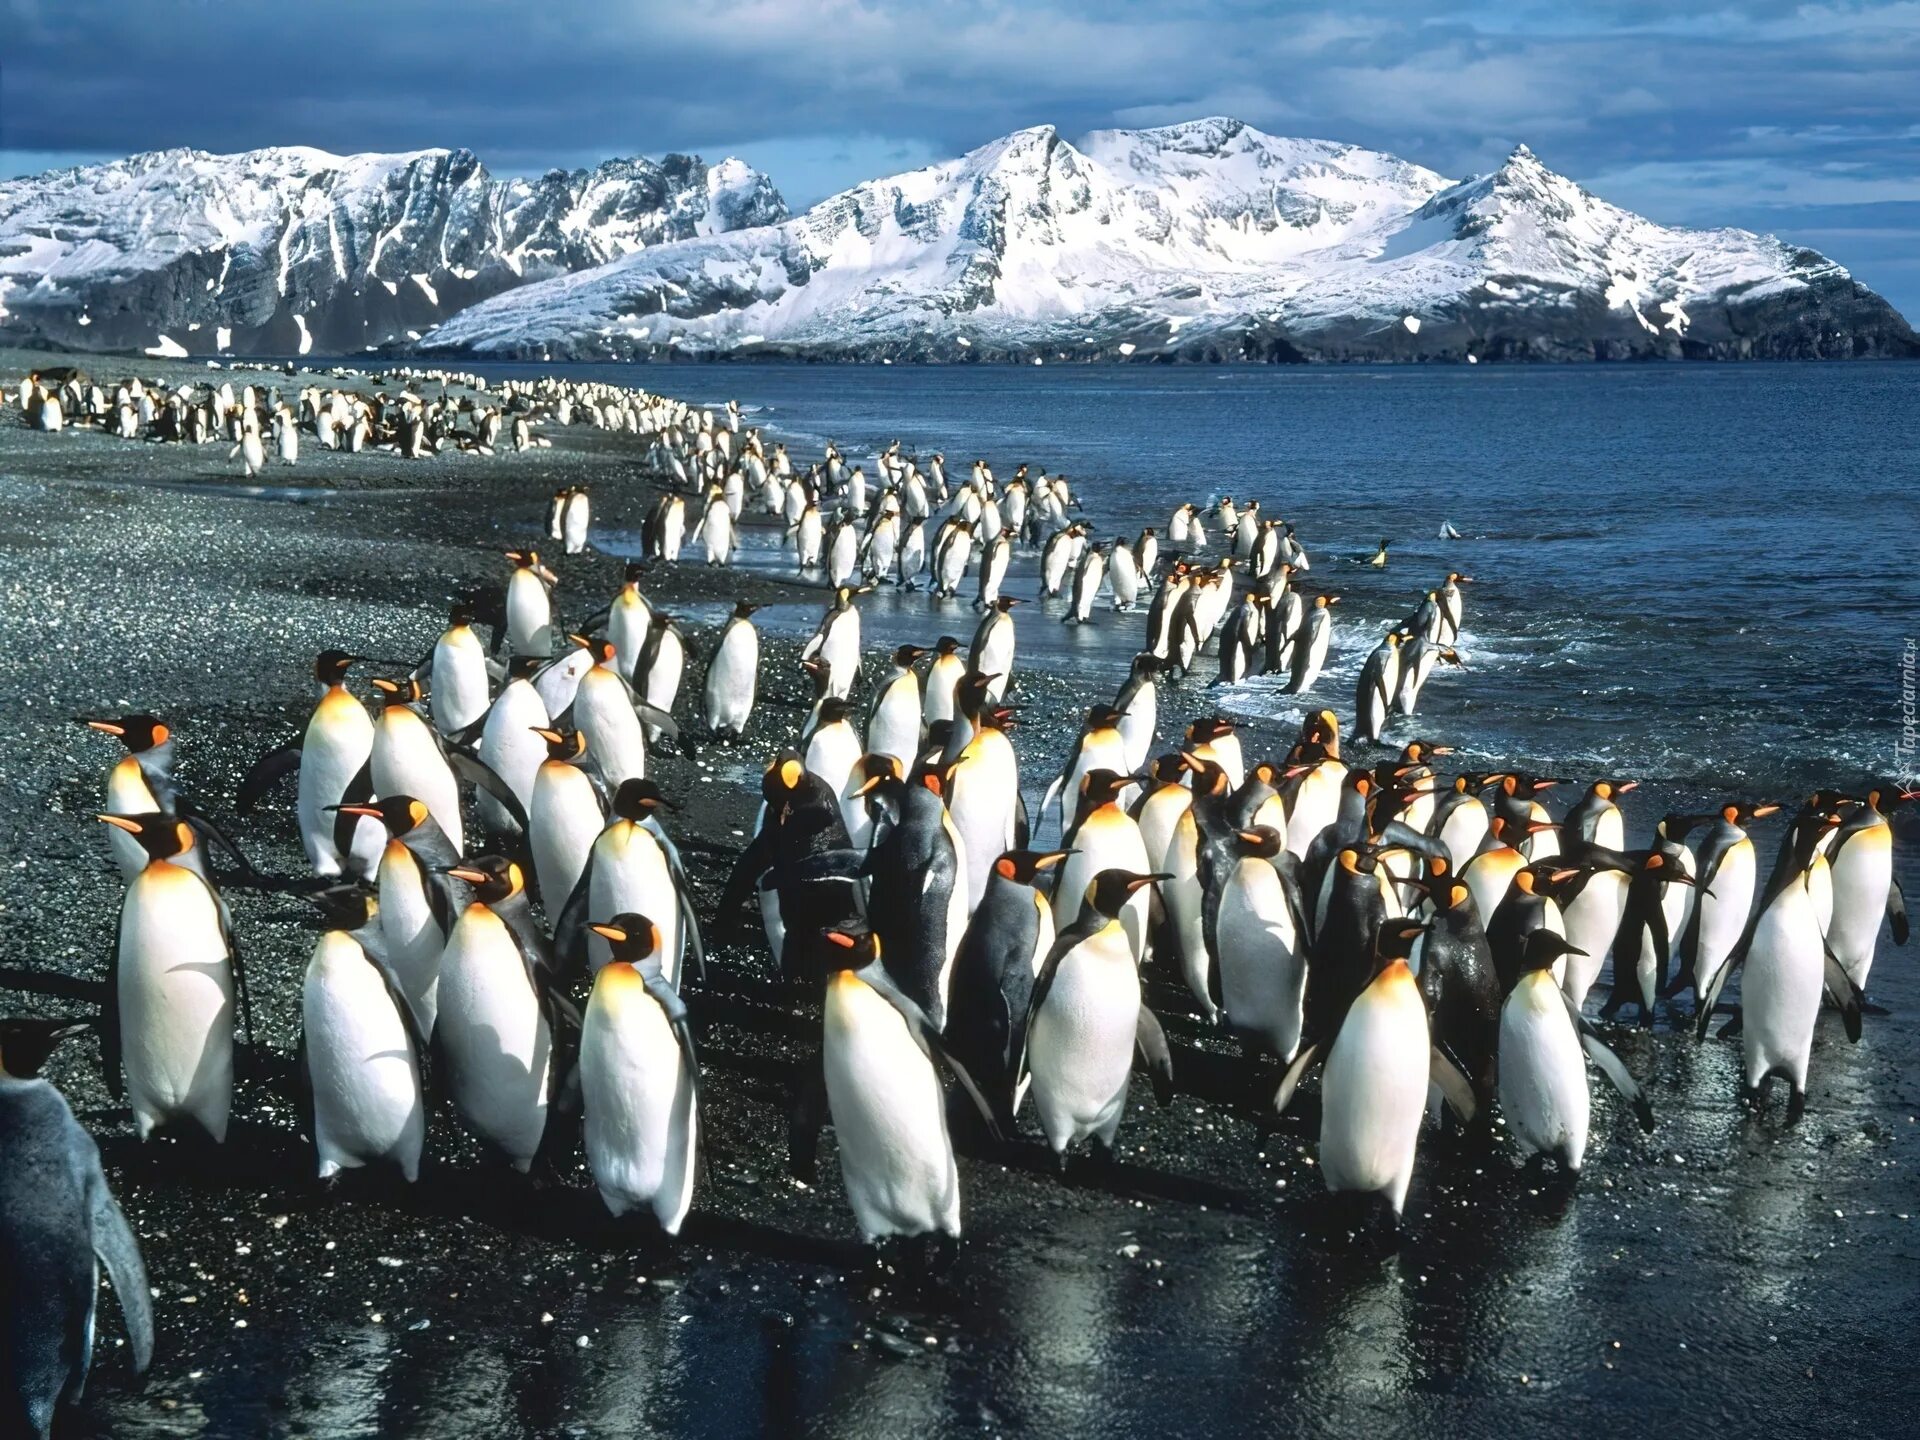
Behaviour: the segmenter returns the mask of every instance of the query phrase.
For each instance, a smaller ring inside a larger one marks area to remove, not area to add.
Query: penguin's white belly
[[[849,1201],[862,1232],[868,1239],[939,1232],[956,1237],[960,1234],[959,1179],[946,1126],[944,1094],[930,1062],[920,1051],[902,1017],[883,996],[845,972],[829,985],[825,1008],[823,1054],[827,1095]]]
[[[706,717],[710,729],[737,734],[743,731],[751,713],[756,689],[759,648],[757,634],[749,625],[741,624],[728,629],[709,669],[705,686]]]
[[[1331,767],[1321,764],[1305,776],[1296,794],[1287,828],[1287,849],[1297,859],[1303,859],[1317,835],[1337,818],[1341,784],[1341,775]]]
[[[1824,982],[1823,943],[1811,899],[1796,880],[1760,915],[1742,977],[1743,1055],[1747,1086],[1751,1089],[1776,1068],[1788,1076],[1797,1089],[1804,1090],[1807,1065]]]
[[[1400,1214],[1410,1182],[1428,1087],[1429,1038],[1423,1005],[1410,977],[1394,986],[1395,995],[1381,996],[1379,981],[1351,1007],[1327,1060],[1323,1079],[1320,1163],[1330,1191],[1382,1194]]]
[[[629,822],[615,821],[595,843],[593,873],[589,886],[589,920],[636,912],[652,920],[660,932],[661,971],[670,984],[678,987],[684,950],[679,900],[663,850],[647,829]],[[597,971],[611,959],[611,947],[601,936],[588,932],[588,953],[590,969]]]
[[[1743,932],[1750,912],[1756,879],[1756,862],[1751,840],[1744,840],[1731,847],[1722,858],[1710,887],[1715,893],[1699,897],[1700,913],[1695,963],[1696,994],[1705,997]]]
[[[1149,873],[1170,873],[1174,878],[1160,883],[1159,892],[1179,945],[1182,971],[1192,996],[1204,1008],[1210,1022],[1217,1020],[1219,1012],[1210,992],[1212,960],[1206,946],[1203,920],[1204,890],[1197,873],[1197,826],[1191,822],[1177,824],[1161,870]]]
[[[1074,834],[1074,850],[1062,867],[1058,893],[1061,926],[1072,925],[1084,907],[1086,889],[1100,872],[1115,868],[1135,874],[1150,874],[1147,853],[1137,823],[1118,810],[1102,807]],[[1150,891],[1142,889],[1131,896],[1119,914],[1134,960],[1139,961],[1147,950]]]
[[[214,894],[192,872],[165,862],[154,862],[130,886],[120,919],[118,998],[126,1088],[138,1132],[143,1140],[155,1126],[186,1117],[199,1123],[217,1143],[224,1140],[232,1101],[234,1002],[233,976]]]
[[[303,983],[302,1010],[308,1071],[313,1096],[315,1140],[320,1178],[386,1160],[396,1163],[409,1181],[416,1179],[424,1139],[425,1115],[416,1057],[409,1034],[380,977],[355,940],[340,932],[329,932],[316,945]]]
[[[531,682],[549,717],[558,718],[573,705],[583,678],[595,663],[586,650],[575,647],[559,660],[538,672]]]
[[[668,639],[661,647],[654,663],[645,678],[644,700],[650,705],[670,714],[676,699],[684,670],[685,652],[675,640]]]
[[[857,623],[849,619],[844,619],[831,626],[820,647],[820,655],[829,668],[828,695],[845,699],[859,673],[860,657],[859,653],[860,633]]]
[[[423,802],[457,853],[465,848],[457,782],[428,725],[410,710],[388,711],[376,730],[372,754],[372,778],[375,796],[406,794]]]
[[[1608,869],[1593,873],[1579,894],[1563,908],[1564,935],[1571,945],[1586,952],[1583,956],[1567,955],[1564,960],[1563,988],[1566,995],[1578,1009],[1582,1005],[1611,953],[1612,944],[1626,904],[1629,881],[1626,875]]]
[[[1140,1000],[1138,977],[1130,954],[1110,927],[1062,958],[1044,1004],[1033,1018],[1028,1035],[1028,1061],[1036,1112],[1051,1148],[1058,1154],[1076,1141],[1093,1135],[1110,1144],[1124,1112],[1132,1066]]]
[[[429,697],[435,724],[442,734],[451,735],[466,729],[486,713],[490,698],[484,653],[477,638],[469,631],[461,630],[454,641],[442,640],[434,649]]]
[[[583,678],[574,702],[574,724],[587,739],[589,754],[594,758],[611,791],[628,779],[645,777],[645,743],[641,725],[622,680],[600,666]]]
[[[546,755],[546,744],[532,731],[550,726],[550,718],[537,690],[526,682],[515,682],[496,701],[483,731],[479,749],[480,759],[492,769],[526,809],[531,805],[537,773]],[[499,833],[516,828],[506,808],[483,790],[477,798],[483,825]]]
[[[993,773],[1001,767],[962,755],[962,769],[955,774],[949,811],[965,845],[969,913],[977,908],[984,895],[994,861],[1012,846],[1018,781]]]
[[[370,759],[375,731],[374,723],[359,701],[341,689],[324,696],[305,732],[298,778],[297,813],[304,847],[315,872],[325,878],[341,874],[345,859],[334,844],[335,816],[326,808],[339,804],[348,786]],[[359,848],[359,833],[378,833],[380,826],[364,818],[356,831],[355,850]]]
[[[1180,819],[1191,803],[1191,794],[1180,787],[1168,787],[1154,793],[1142,808],[1138,823],[1148,862],[1148,873],[1159,873],[1164,871],[1169,850]]]
[[[645,603],[630,597],[624,592],[611,608],[606,631],[608,641],[615,649],[615,662],[622,675],[631,676],[635,673],[644,649],[651,621],[651,612]]]
[[[1499,1094],[1502,1114],[1524,1153],[1544,1153],[1576,1171],[1583,1159],[1590,1118],[1590,1096],[1582,1047],[1562,996],[1543,972],[1523,977],[1502,1008],[1498,1040]]]
[[[586,548],[590,521],[590,506],[585,496],[575,496],[567,504],[563,514],[562,530],[565,553],[575,555],[583,553]]]
[[[1284,1062],[1290,1062],[1299,1045],[1307,972],[1279,877],[1267,860],[1242,858],[1223,893],[1216,922],[1222,1002],[1234,1032],[1253,1038]]]
[[[698,1139],[695,1080],[664,1012],[635,979],[620,980],[621,993],[611,1000],[596,993],[589,1004],[581,1036],[580,1067],[584,1144],[591,1173],[609,1211],[617,1216],[639,1207],[650,1207],[667,1233],[676,1235],[691,1203]]]
[[[118,763],[110,773],[106,793],[106,813],[123,816],[133,816],[158,812],[161,808],[137,761],[130,756]],[[109,850],[124,879],[131,881],[147,867],[147,854],[134,837],[118,827],[108,826],[106,830]],[[206,850],[197,842],[193,847],[172,862],[207,879]]]
[[[509,646],[513,654],[545,657],[552,653],[551,602],[543,582],[529,570],[516,569],[509,582],[506,605]]]
[[[446,937],[436,919],[422,881],[418,861],[397,841],[392,841],[379,867],[379,924],[388,949],[388,961],[424,1035],[431,1034],[437,1007],[437,984],[440,960]]]
[[[1484,806],[1475,800],[1468,800],[1455,806],[1448,814],[1441,827],[1439,838],[1447,850],[1456,872],[1462,870],[1477,851],[1489,828],[1488,818]]]
[[[512,935],[499,918],[476,903],[458,921],[442,958],[435,1040],[449,1065],[449,1089],[463,1118],[481,1139],[501,1151],[521,1172],[529,1169],[546,1127],[551,1037]]]
[[[1696,886],[1684,883],[1668,883],[1662,888],[1661,905],[1667,927],[1669,942],[1669,956],[1678,954],[1696,899]],[[1691,877],[1695,874],[1696,862],[1691,851],[1682,847],[1678,861],[1681,872]],[[1666,957],[1661,957],[1663,970]]]
[[[531,845],[542,901],[555,919],[577,884],[605,821],[591,779],[577,767],[549,760],[538,779],[529,816]]]
[[[898,681],[886,692],[874,714],[867,738],[868,753],[889,755],[899,760],[904,770],[911,772],[918,754],[921,736],[918,681],[910,676]]]
[[[1830,948],[1856,986],[1864,988],[1873,962],[1875,947],[1892,880],[1891,828],[1879,825],[1850,837],[1841,850],[1839,863],[1832,868],[1832,912],[1826,934]]]

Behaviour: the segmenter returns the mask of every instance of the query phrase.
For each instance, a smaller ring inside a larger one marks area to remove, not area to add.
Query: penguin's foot
[[[1790,1092],[1786,1115],[1787,1126],[1798,1125],[1804,1116],[1806,1105],[1806,1094],[1801,1088],[1794,1087]]]

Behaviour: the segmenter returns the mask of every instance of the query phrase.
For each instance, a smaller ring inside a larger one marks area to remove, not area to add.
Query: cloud
[[[268,0],[10,3],[5,85],[0,88],[0,141],[15,155],[107,154],[185,144],[222,151],[293,142],[344,151],[466,145],[499,170],[535,170],[618,153],[736,153],[768,169],[799,204],[864,177],[959,153],[1017,127],[1046,122],[1068,134],[1227,112],[1266,128],[1382,147],[1450,175],[1490,168],[1519,139],[1596,192],[1669,221],[1724,222],[1800,199],[1821,205],[1901,203],[1919,170],[1912,93],[1920,65],[1920,0],[1818,4],[1744,0],[1687,8],[1655,0],[1465,0],[1414,7],[1399,0],[1291,4],[1236,0],[644,0],[622,4],[469,0],[456,12],[362,0],[313,7]],[[1920,309],[1920,289],[1895,298]]]

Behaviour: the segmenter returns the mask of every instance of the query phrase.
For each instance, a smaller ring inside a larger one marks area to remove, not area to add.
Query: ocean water
[[[1726,793],[1793,796],[1819,785],[1855,785],[1920,763],[1900,755],[1903,650],[1920,629],[1920,575],[1911,544],[1920,527],[1920,364],[1412,368],[847,366],[576,367],[571,371],[719,404],[731,396],[804,459],[831,439],[855,459],[889,443],[946,454],[952,475],[981,455],[1004,480],[1021,462],[1070,476],[1100,538],[1163,526],[1179,502],[1251,497],[1295,523],[1314,563],[1302,586],[1341,595],[1330,665],[1311,698],[1350,717],[1356,672],[1378,635],[1452,568],[1472,575],[1463,645],[1470,668],[1430,684],[1418,725],[1399,729],[1458,745],[1463,763],[1639,779],[1691,800]],[[1022,647],[1118,673],[1144,633],[1143,618],[1102,615],[1089,635],[1058,636],[1023,622]],[[974,622],[963,598],[929,617],[926,597],[871,599],[870,639],[925,639],[940,628],[966,639]],[[1259,678],[1197,702],[1285,725],[1304,707]],[[750,536],[747,564],[784,568],[773,535]],[[1394,542],[1385,574],[1358,566],[1384,536]],[[1031,564],[1019,568],[1008,593],[1035,594]],[[1438,540],[1443,520],[1466,538]]]

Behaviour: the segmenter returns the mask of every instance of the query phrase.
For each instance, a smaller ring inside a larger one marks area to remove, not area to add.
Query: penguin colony
[[[244,814],[289,783],[318,927],[300,996],[300,1065],[317,1176],[388,1166],[410,1182],[439,1099],[482,1146],[515,1171],[549,1178],[579,1148],[609,1212],[677,1233],[696,1197],[702,1085],[684,992],[705,975],[707,940],[754,918],[782,975],[820,1005],[818,1057],[792,1100],[790,1164],[803,1180],[831,1124],[860,1235],[946,1258],[962,1233],[962,1149],[1004,1144],[1029,1117],[1062,1167],[1109,1159],[1137,1069],[1166,1104],[1178,1083],[1167,1038],[1143,1000],[1143,967],[1183,982],[1194,1007],[1248,1056],[1248,1094],[1259,1113],[1284,1112],[1319,1070],[1319,1162],[1329,1192],[1390,1228],[1404,1207],[1423,1130],[1448,1124],[1485,1144],[1494,1110],[1528,1162],[1577,1176],[1593,1120],[1590,1065],[1651,1130],[1655,1117],[1598,1028],[1630,1007],[1650,1027],[1661,1004],[1691,991],[1704,1038],[1725,984],[1741,969],[1743,1099],[1786,1081],[1788,1119],[1805,1106],[1813,1041],[1824,1004],[1854,1040],[1883,917],[1907,937],[1888,816],[1917,795],[1886,784],[1804,796],[1764,878],[1747,826],[1780,806],[1668,815],[1631,847],[1618,800],[1633,782],[1601,778],[1556,819],[1544,798],[1564,781],[1512,771],[1449,773],[1445,744],[1385,737],[1441,665],[1462,668],[1466,575],[1449,573],[1372,649],[1360,675],[1351,727],[1328,709],[1309,713],[1283,753],[1247,756],[1229,719],[1204,712],[1182,728],[1161,720],[1162,692],[1217,654],[1220,681],[1272,671],[1306,694],[1321,676],[1338,595],[1307,594],[1312,561],[1293,527],[1257,503],[1182,504],[1158,530],[1095,541],[1066,479],[1021,468],[1000,484],[983,461],[955,483],[942,457],[876,456],[876,480],[829,445],[823,460],[797,468],[730,404],[716,414],[637,390],[549,379],[499,388],[496,403],[423,401],[417,380],[480,386],[472,377],[413,373],[398,399],[118,385],[111,399],[76,373],[30,376],[19,390],[22,423],[257,447],[263,431],[422,452],[491,447],[505,424],[589,424],[638,436],[666,484],[622,586],[596,613],[563,622],[558,576],[534,547],[505,551],[499,591],[460,603],[418,664],[371,661],[343,648],[311,662],[315,703],[301,734],[256,762],[235,801]],[[170,722],[145,713],[86,718],[118,747],[98,820],[125,883],[101,1015],[82,1024],[0,1020],[0,1143],[61,1159],[73,1187],[0,1205],[0,1249],[33,1309],[10,1333],[8,1433],[42,1434],[79,1387],[93,1336],[96,1263],[107,1267],[143,1366],[152,1348],[140,1254],[66,1102],[34,1074],[55,1043],[94,1028],[137,1132],[224,1143],[252,997],[214,860],[229,885],[263,879],[175,778]],[[791,741],[764,763],[761,815],[714,912],[702,918],[672,833],[675,804],[646,773],[655,747],[739,743],[753,716],[761,661],[753,604],[737,603],[701,668],[682,627],[640,588],[692,542],[708,565],[731,565],[749,506],[773,518],[794,566],[831,589],[819,627],[800,651],[814,701]],[[1019,778],[1016,600],[1000,593],[1015,546],[1032,550],[1067,623],[1145,614],[1143,645],[1112,701],[1088,711],[1033,818]],[[861,643],[859,597],[881,582],[958,598],[969,585],[980,619],[970,644],[903,645],[875,664]],[[589,544],[584,489],[553,495],[545,532],[569,554]]]

